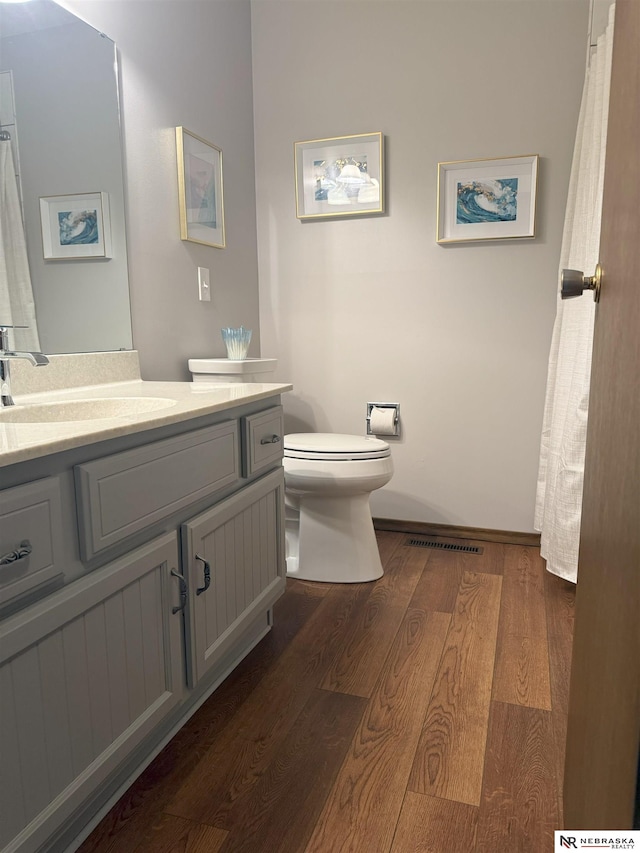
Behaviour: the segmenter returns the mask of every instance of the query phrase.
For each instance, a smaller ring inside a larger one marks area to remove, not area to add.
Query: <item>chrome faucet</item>
[[[0,325],[0,408],[7,406],[15,405],[11,394],[10,379],[10,363],[12,359],[26,359],[31,362],[34,366],[43,366],[49,363],[48,359],[42,352],[22,352],[9,349],[9,329],[16,328],[27,328],[23,326],[15,326]]]

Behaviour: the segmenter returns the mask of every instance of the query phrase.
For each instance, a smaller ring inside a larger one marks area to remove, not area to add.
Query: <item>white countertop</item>
[[[181,422],[280,394],[292,390],[292,384],[262,383],[211,385],[206,383],[168,382],[133,380],[13,396],[17,405],[79,400],[152,397],[171,401],[171,405],[165,408],[133,415],[129,414],[106,418],[50,423],[4,423],[0,412],[0,467],[133,433]]]

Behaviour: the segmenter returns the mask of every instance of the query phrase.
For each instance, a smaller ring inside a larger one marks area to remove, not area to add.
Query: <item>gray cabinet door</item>
[[[169,573],[178,566],[177,534],[167,534],[6,620],[0,627],[0,849],[26,853],[39,848],[184,697],[184,675],[180,615],[171,612],[179,603],[178,583]]]
[[[189,604],[186,615],[187,674],[189,686],[193,687],[230,649],[251,622],[265,612],[285,590],[284,531],[284,472],[280,468],[181,526],[183,567],[188,580]]]

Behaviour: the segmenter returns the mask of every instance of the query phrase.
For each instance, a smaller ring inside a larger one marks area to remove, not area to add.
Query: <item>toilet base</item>
[[[342,498],[305,495],[286,508],[287,575],[298,579],[334,583],[358,583],[375,581],[384,575],[369,506],[369,493],[363,493]]]

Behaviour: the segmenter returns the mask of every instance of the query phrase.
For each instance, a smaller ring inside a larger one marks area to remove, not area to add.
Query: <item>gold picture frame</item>
[[[222,150],[213,144],[182,127],[176,127],[176,138],[180,225],[180,236],[182,240],[193,242],[218,248],[224,248],[226,244],[225,239],[222,164]]]
[[[442,162],[438,164],[436,241],[441,244],[447,243],[535,237],[537,185],[539,154],[499,158]]]
[[[296,217],[301,220],[384,213],[383,146],[383,134],[379,132],[364,134],[318,139],[294,143]]]

